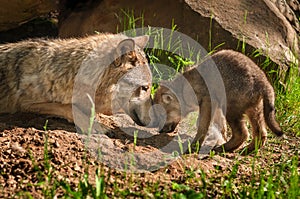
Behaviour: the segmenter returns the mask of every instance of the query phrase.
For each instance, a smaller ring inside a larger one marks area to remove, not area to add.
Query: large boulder
[[[226,48],[237,49],[243,40],[246,44],[246,53],[251,53],[256,49],[261,49],[263,53],[284,68],[288,67],[298,56],[299,47],[297,34],[295,30],[299,26],[297,16],[287,14],[291,9],[289,5],[292,5],[299,10],[299,3],[291,0],[284,4],[277,3],[284,1],[270,0],[204,0],[200,1],[196,0],[155,0],[151,1],[143,0],[136,1],[132,0],[125,1],[119,0],[104,0],[94,3],[88,8],[73,12],[60,22],[59,37],[67,37],[82,36],[88,34],[92,34],[96,31],[103,32],[113,32],[122,31],[125,17],[124,10],[128,12],[134,10],[135,16],[138,17],[143,13],[144,25],[170,28],[173,18],[179,31],[186,34],[199,41],[202,46],[208,50],[212,49],[222,43],[225,44],[220,48]],[[296,20],[295,26],[290,25]]]
[[[192,10],[200,14],[200,15],[208,18],[212,16],[221,28],[224,31],[228,31],[233,39],[234,40],[227,39],[225,38],[217,32],[212,36],[218,42],[219,38],[228,44],[230,48],[234,48],[236,45],[236,39],[243,41],[254,48],[261,49],[265,55],[269,56],[273,61],[282,66],[289,66],[291,62],[294,62],[298,56],[299,49],[297,33],[285,16],[285,10],[280,11],[276,4],[269,0],[237,0],[215,1],[205,0],[201,1],[201,5],[198,0],[185,0]],[[200,29],[201,25],[195,25]]]

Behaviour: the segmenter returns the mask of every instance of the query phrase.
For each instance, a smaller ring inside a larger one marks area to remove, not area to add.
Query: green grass
[[[281,125],[283,126],[285,132],[286,132],[290,133],[299,137],[300,135],[300,124],[299,120],[300,116],[300,77],[296,77],[293,81],[289,83],[289,89],[284,92],[277,91],[276,105],[277,113],[278,120],[281,121]]]

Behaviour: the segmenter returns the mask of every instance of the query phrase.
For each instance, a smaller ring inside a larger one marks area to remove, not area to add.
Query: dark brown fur
[[[240,147],[248,137],[248,132],[245,121],[245,115],[247,115],[252,125],[252,141],[247,147],[249,152],[264,145],[267,136],[266,125],[271,129],[273,133],[280,137],[283,133],[275,119],[275,109],[274,105],[275,95],[272,87],[263,71],[251,60],[243,54],[230,50],[222,50],[212,55],[212,59],[216,65],[220,73],[224,83],[226,96],[226,112],[224,114],[228,123],[232,130],[232,136],[230,140],[220,147],[215,148],[216,152],[227,151],[232,151]],[[169,83],[170,87],[161,86],[155,95],[154,102],[160,104],[165,108],[167,115],[167,120],[163,130],[168,131],[173,130],[181,118],[179,101],[169,88],[174,88],[177,97],[181,98],[187,102],[188,106],[193,107],[189,110],[195,110],[199,105],[198,131],[194,141],[199,141],[202,143],[206,135],[212,119],[217,109],[225,110],[221,105],[224,98],[216,95],[211,97],[204,80],[200,74],[199,71],[206,75],[212,76],[207,78],[213,93],[219,93],[220,86],[213,86],[214,74],[209,73],[211,63],[207,60],[197,67],[184,72],[183,77],[189,82],[197,97],[195,101],[189,99],[189,95],[185,93],[187,89],[184,85],[180,85],[179,77]],[[218,123],[222,127],[222,118]],[[186,116],[186,111],[183,111],[183,116]]]

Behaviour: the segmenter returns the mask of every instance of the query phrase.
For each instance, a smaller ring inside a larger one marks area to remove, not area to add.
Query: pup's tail
[[[266,89],[264,95],[263,94],[263,99],[264,113],[265,121],[267,125],[274,134],[278,136],[282,136],[284,134],[281,129],[279,124],[278,123],[275,118],[275,106],[274,102],[275,100],[275,96],[274,91],[271,85],[270,85],[268,89]]]

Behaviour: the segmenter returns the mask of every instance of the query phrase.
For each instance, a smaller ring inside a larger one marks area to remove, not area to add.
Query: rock
[[[217,23],[221,26],[223,30],[229,31],[235,39],[243,40],[245,38],[246,43],[255,48],[262,49],[265,55],[268,55],[273,61],[282,66],[288,66],[290,63],[295,61],[295,57],[297,57],[294,53],[298,53],[299,49],[298,40],[296,32],[288,21],[278,9],[275,4],[268,0],[261,1],[261,0],[238,0],[220,1],[201,1],[201,6],[196,0],[186,0],[186,3],[194,10],[203,16],[210,17],[212,12]],[[231,48],[235,46],[237,42],[233,41],[234,42],[229,44]],[[211,37],[216,39],[219,37]],[[228,42],[225,39],[224,42]],[[291,48],[294,52],[290,50]]]
[[[11,29],[19,26],[31,20],[40,16],[48,13],[57,9],[57,5],[56,1],[50,0],[26,0],[22,1],[16,0],[11,0],[9,1],[4,2],[6,3],[1,3],[0,12],[0,31],[3,31]]]
[[[282,0],[272,0],[272,1],[279,10],[286,18],[296,30],[299,33],[300,30],[298,18],[299,16],[300,7],[300,3],[296,0],[286,0],[288,1]]]
[[[291,62],[295,62],[299,49],[297,34],[295,30],[299,25],[295,14],[289,14],[292,10],[289,5],[295,10],[299,4],[292,0],[285,2],[283,6],[276,0],[221,0],[217,1],[205,0],[200,1],[194,0],[156,0],[152,1],[142,0],[138,1],[104,0],[93,4],[87,8],[74,11],[60,23],[59,33],[60,37],[67,37],[82,36],[88,34],[92,34],[96,31],[103,32],[116,32],[124,29],[123,25],[126,24],[124,11],[131,12],[133,9],[136,19],[143,14],[144,22],[145,26],[150,26],[170,28],[173,19],[179,31],[186,34],[199,41],[202,46],[208,50],[213,49],[220,44],[225,43],[220,48],[229,48],[234,49],[241,48],[241,41],[246,41],[246,53],[250,54],[256,49],[261,49],[264,55],[270,57],[275,62],[285,69],[289,66]]]

